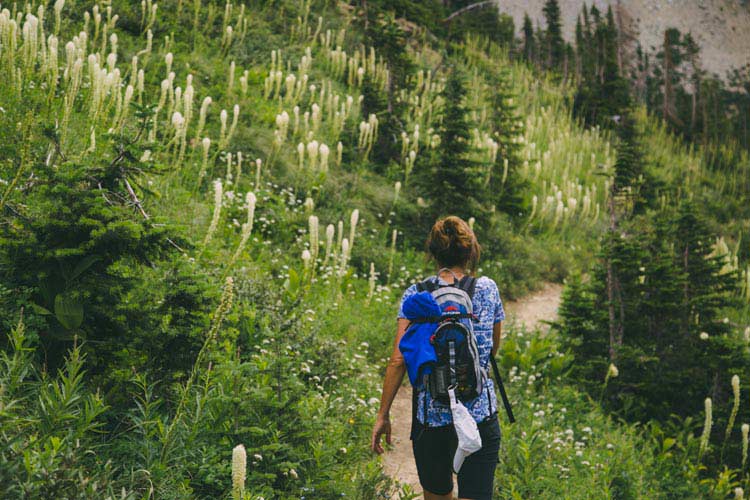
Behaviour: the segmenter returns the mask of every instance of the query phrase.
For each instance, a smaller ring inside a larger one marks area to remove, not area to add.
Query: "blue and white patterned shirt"
[[[463,403],[477,422],[481,422],[497,410],[497,402],[495,394],[493,381],[490,377],[489,359],[493,343],[492,335],[494,324],[504,320],[505,314],[503,306],[496,283],[488,277],[480,277],[477,281],[472,303],[473,313],[478,317],[478,321],[474,323],[474,329],[481,365],[488,375],[485,387],[481,395],[472,401]],[[427,422],[430,427],[449,425],[453,422],[450,407],[434,400],[430,397],[428,391],[421,391],[418,398],[417,417],[420,422],[424,424],[424,405],[427,401]],[[398,315],[399,318],[405,318],[403,311],[403,303],[406,298],[419,292],[416,284],[406,289],[402,297]],[[440,278],[432,277],[433,280],[438,279],[440,284],[448,284]]]

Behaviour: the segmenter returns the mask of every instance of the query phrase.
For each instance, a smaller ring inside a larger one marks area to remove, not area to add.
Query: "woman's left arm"
[[[492,357],[495,357],[500,345],[502,330],[502,320],[493,324],[493,345],[491,351]]]

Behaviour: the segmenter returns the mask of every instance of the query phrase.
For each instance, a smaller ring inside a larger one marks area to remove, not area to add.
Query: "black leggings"
[[[457,446],[457,437],[453,425],[425,429],[419,422],[414,422],[412,430],[412,445],[421,486],[426,490],[434,494],[445,495],[453,491],[452,468],[453,457]],[[483,448],[466,458],[458,474],[458,493],[460,498],[483,500],[491,500],[493,494],[494,474],[498,461],[501,436],[497,415],[495,414],[478,424]]]

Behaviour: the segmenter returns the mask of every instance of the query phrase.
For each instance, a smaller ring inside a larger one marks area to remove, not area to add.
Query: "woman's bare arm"
[[[500,345],[501,340],[502,328],[502,321],[501,321],[494,324],[493,329],[493,345],[491,351],[492,357],[495,357]]]
[[[371,448],[374,452],[381,453],[384,451],[380,442],[380,437],[385,434],[387,443],[391,445],[390,409],[403,379],[406,369],[404,359],[398,347],[399,343],[409,324],[409,320],[399,318],[398,323],[397,332],[391,356],[387,366],[384,380],[380,406],[375,426],[372,433]]]

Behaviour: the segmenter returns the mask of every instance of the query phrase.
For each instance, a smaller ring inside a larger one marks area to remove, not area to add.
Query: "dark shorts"
[[[453,491],[452,468],[453,457],[457,446],[457,437],[453,425],[431,428],[423,428],[418,422],[414,422],[412,430],[412,445],[421,486],[426,490],[434,494],[445,495]],[[483,448],[466,458],[458,474],[458,494],[460,498],[483,500],[491,500],[493,495],[494,475],[498,460],[501,436],[497,414],[478,424]]]

